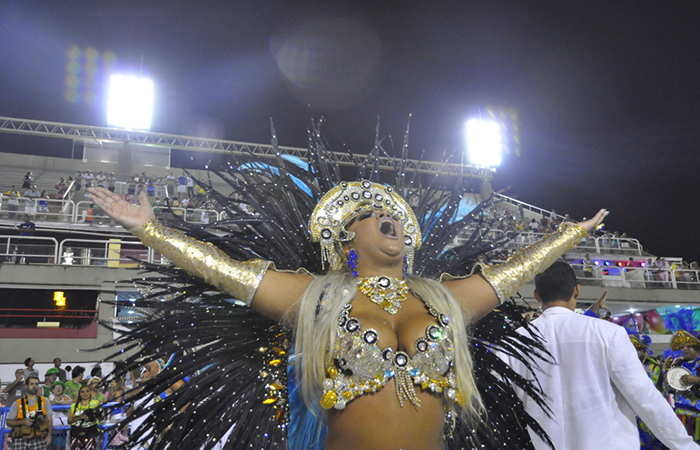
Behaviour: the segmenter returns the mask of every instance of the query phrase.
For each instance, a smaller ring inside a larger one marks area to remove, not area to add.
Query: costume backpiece
[[[143,320],[137,322],[111,345],[123,348],[114,357],[132,349],[136,351],[114,370],[117,376],[155,359],[167,361],[158,375],[130,394],[129,401],[140,405],[126,421],[145,417],[142,425],[132,432],[131,442],[150,441],[150,448],[160,450],[175,442],[179,448],[239,448],[322,449],[325,430],[322,410],[309,411],[300,397],[292,368],[295,362],[291,329],[266,318],[246,306],[254,292],[227,286],[217,273],[209,280],[210,284],[179,267],[143,264],[144,269],[158,273],[131,280],[143,292],[143,299],[123,305],[146,313]],[[279,270],[304,270],[313,274],[324,274],[328,264],[339,264],[328,256],[329,245],[313,243],[314,224],[308,225],[313,209],[328,192],[337,192],[343,181],[340,170],[320,133],[320,124],[312,121],[309,133],[309,153],[301,168],[277,153],[274,161],[241,160],[233,155],[227,164],[209,170],[226,182],[234,194],[226,195],[213,189],[203,179],[196,182],[224,207],[228,219],[203,226],[184,222],[174,215],[164,222],[178,233],[205,243],[217,255],[237,261],[251,261],[245,272],[252,279],[271,262]],[[533,448],[526,427],[547,438],[513,393],[513,384],[524,390],[546,408],[539,386],[512,371],[497,355],[500,351],[519,358],[529,367],[549,360],[546,351],[538,341],[515,332],[516,327],[527,326],[515,304],[507,301],[469,328],[476,383],[486,409],[478,424],[466,425],[457,410],[446,423],[446,448]],[[380,171],[378,156],[385,151],[378,137],[371,157],[355,167],[354,178],[374,183],[393,173],[392,190],[401,199],[411,190],[421,190],[420,202],[409,211],[421,228],[407,232],[408,237],[418,236],[422,244],[412,255],[412,274],[432,279],[468,276],[477,256],[505,242],[509,236],[495,242],[482,239],[479,225],[463,245],[450,247],[455,237],[473,222],[480,224],[481,212],[491,204],[485,201],[463,218],[457,219],[458,206],[466,190],[467,175],[461,176],[446,190],[421,185],[416,175],[406,176],[407,130],[399,163],[390,171]],[[563,231],[553,239],[574,239],[581,229]],[[489,282],[505,277],[496,269],[483,274]],[[257,213],[251,216],[239,206],[242,201]],[[512,285],[505,291],[497,291],[501,297],[512,294]],[[539,248],[543,262],[552,255]],[[164,394],[174,385],[180,386],[169,395]],[[277,144],[273,129],[273,146]]]

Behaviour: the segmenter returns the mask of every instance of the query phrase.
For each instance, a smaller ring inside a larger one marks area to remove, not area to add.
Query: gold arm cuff
[[[154,218],[143,225],[129,230],[147,246],[164,255],[176,265],[192,275],[200,277],[206,282],[246,303],[249,306],[264,275],[270,266],[274,267],[271,262],[258,259],[243,261],[234,260],[210,243],[201,242],[186,235],[180,231],[163,226]]]
[[[536,274],[541,273],[562,255],[576,245],[582,239],[589,235],[581,226],[570,224],[564,224],[555,232],[547,235],[537,242],[521,249],[509,257],[507,261],[501,264],[493,266],[488,266],[481,264],[482,269],[481,273],[496,292],[501,303],[510,297],[525,284],[534,278]]]

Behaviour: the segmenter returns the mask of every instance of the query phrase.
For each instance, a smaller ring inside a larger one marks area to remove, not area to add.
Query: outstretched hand
[[[131,229],[144,224],[154,217],[152,207],[145,193],[141,192],[139,196],[139,205],[133,205],[123,199],[118,195],[104,188],[88,188],[88,196],[102,210],[111,218],[127,229]]]
[[[583,222],[580,222],[579,225],[583,228],[589,233],[591,233],[602,223],[604,219],[609,213],[604,207],[603,209],[599,210],[597,214],[592,218]]]

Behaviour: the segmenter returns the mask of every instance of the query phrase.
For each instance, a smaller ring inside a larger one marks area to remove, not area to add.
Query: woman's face
[[[110,380],[109,387],[111,390],[116,389],[118,385],[117,384],[116,380],[112,379],[114,380]]]
[[[63,393],[63,388],[61,385],[57,385],[52,388],[52,393],[56,396],[61,396]]]
[[[384,259],[387,258],[396,259],[401,263],[404,252],[404,235],[400,224],[392,218],[391,214],[384,210],[375,210],[360,214],[353,220],[347,230],[355,233],[355,237],[352,241],[352,246],[358,254],[358,263],[361,264],[361,258],[364,257]]]
[[[80,389],[79,394],[81,400],[87,400],[90,398],[91,394],[91,390],[89,387],[85,386]]]

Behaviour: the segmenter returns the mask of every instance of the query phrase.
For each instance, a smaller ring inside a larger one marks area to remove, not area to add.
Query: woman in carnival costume
[[[170,363],[131,399],[158,398],[148,409],[135,412],[133,417],[146,417],[143,426],[132,434],[135,441],[155,438],[150,448],[166,448],[172,443],[188,448],[213,447],[225,436],[223,448],[427,449],[460,448],[531,448],[525,426],[542,431],[512,394],[511,382],[543,401],[537,386],[514,373],[495,356],[498,350],[518,355],[532,365],[545,358],[537,342],[519,337],[508,324],[520,322],[503,301],[601,223],[606,211],[579,225],[567,224],[497,266],[481,266],[479,274],[468,276],[466,261],[493,245],[480,242],[477,230],[465,246],[445,248],[475,215],[455,221],[455,212],[464,191],[460,179],[449,193],[428,190],[417,207],[411,208],[401,194],[408,192],[400,178],[394,187],[377,183],[377,168],[358,167],[360,181],[342,182],[336,164],[314,132],[306,171],[278,158],[276,164],[228,165],[227,173],[217,172],[260,215],[256,218],[241,214],[235,202],[210,189],[209,194],[226,207],[228,217],[240,217],[202,229],[180,222],[168,228],[155,219],[145,194],[135,206],[104,189],[90,189],[90,196],[100,208],[177,267],[157,269],[163,276],[135,281],[151,290],[150,298],[173,297],[169,302],[136,301],[135,307],[148,308],[157,319],[141,323],[116,343],[140,350],[118,370],[127,371],[144,358],[170,357]],[[176,382],[181,386],[169,396],[163,393]],[[474,324],[471,339],[466,327]]]

